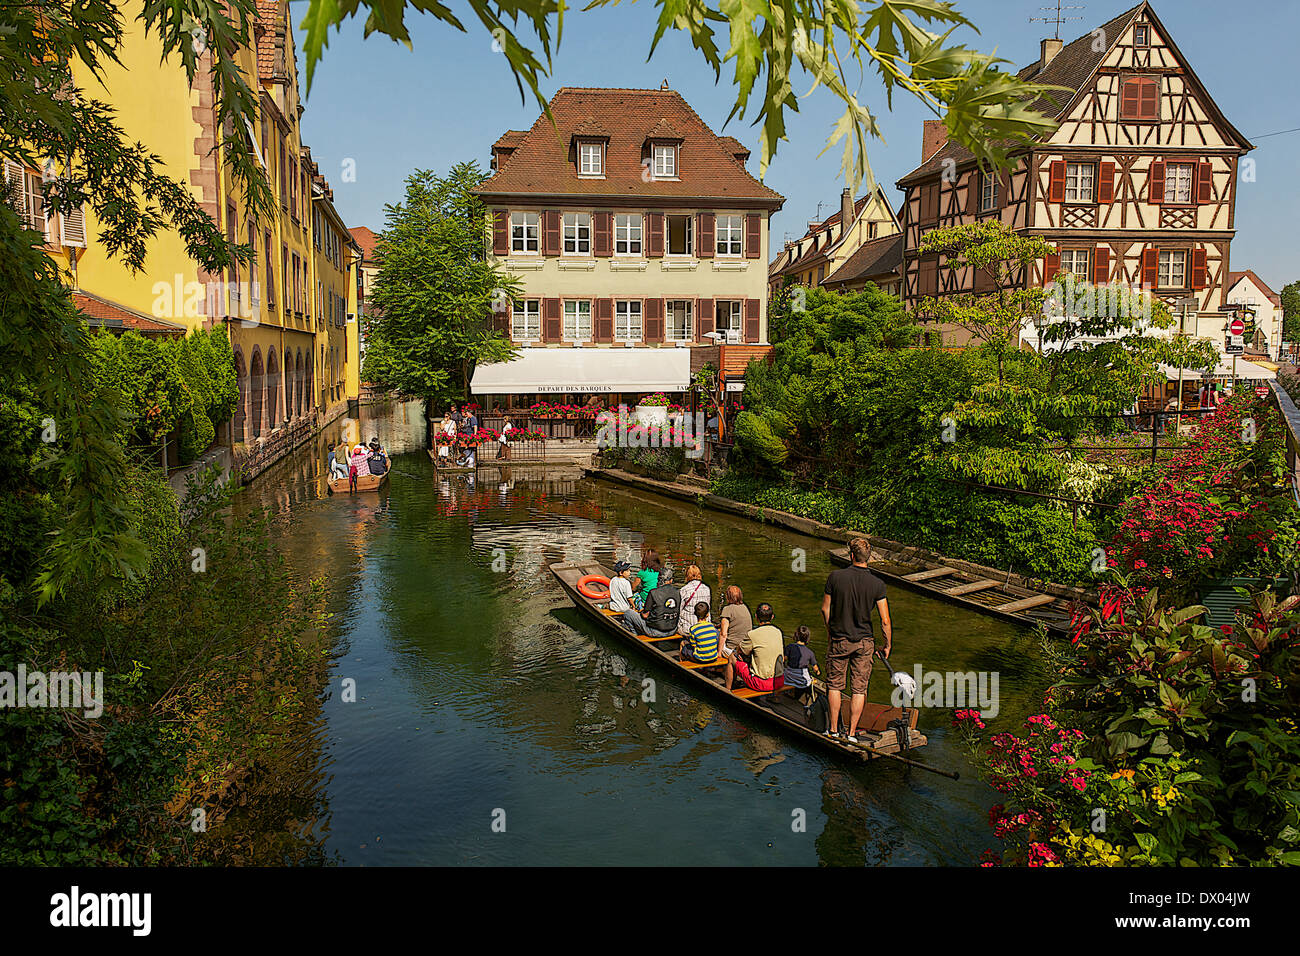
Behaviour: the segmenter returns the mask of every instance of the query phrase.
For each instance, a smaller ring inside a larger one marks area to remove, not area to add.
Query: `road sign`
[[[1224,349],[1225,354],[1232,355],[1242,354],[1244,350],[1244,339],[1239,335],[1229,335],[1226,340]]]
[[[1270,389],[1266,386],[1256,386],[1254,390],[1257,396],[1262,399],[1268,396]]]
[[[1239,337],[1244,335],[1245,331],[1245,322],[1240,318],[1233,317],[1228,326],[1228,330],[1232,336]]]

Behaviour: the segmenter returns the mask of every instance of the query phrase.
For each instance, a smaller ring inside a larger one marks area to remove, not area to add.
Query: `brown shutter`
[[[1001,170],[998,175],[998,189],[999,191],[997,208],[1004,208],[1010,203],[1011,179],[1011,174],[1010,170]]]
[[[542,302],[543,309],[542,320],[542,340],[547,343],[562,341],[562,313],[561,300],[557,298],[545,298]]]
[[[1141,280],[1143,285],[1152,289],[1156,288],[1158,281],[1158,249],[1154,247],[1143,250],[1141,264]]]
[[[1044,262],[1044,275],[1043,282],[1045,286],[1053,281],[1059,272],[1060,268],[1060,255],[1058,251],[1047,255]]]
[[[1066,164],[1063,160],[1050,162],[1049,171],[1049,180],[1048,201],[1056,203],[1064,202],[1065,192]]]
[[[746,299],[745,304],[745,341],[755,343],[759,341],[760,327],[760,312],[761,304],[759,299]]]
[[[664,255],[664,214],[659,212],[649,212],[647,216],[647,231],[646,256],[650,258],[658,258]]]
[[[1153,78],[1143,78],[1137,82],[1140,93],[1139,118],[1146,119],[1159,119],[1159,88],[1158,81]]]
[[[644,301],[643,310],[644,338],[647,343],[653,343],[662,342],[664,338],[664,300],[660,298],[649,298]]]
[[[507,300],[506,309],[499,311],[492,312],[492,326],[495,331],[503,333],[507,339],[511,339],[513,300]]]
[[[1213,166],[1208,162],[1201,162],[1196,165],[1196,190],[1194,194],[1194,201],[1201,204],[1212,202]]]
[[[613,216],[611,212],[595,212],[593,216],[593,241],[592,246],[594,255],[600,257],[607,257],[613,254]]]
[[[697,338],[701,341],[712,341],[705,338],[706,334],[713,332],[715,324],[715,312],[713,299],[702,298],[697,300],[696,308],[697,322]]]
[[[968,175],[966,183],[965,215],[974,217],[980,213],[980,190],[981,176],[980,171],[977,167]]]
[[[1165,161],[1157,160],[1151,163],[1148,181],[1148,202],[1154,204],[1160,204],[1164,203],[1165,187]]]
[[[1121,95],[1120,114],[1121,118],[1135,118],[1139,116],[1140,106],[1140,81],[1134,78],[1128,78],[1123,81],[1121,88]]]
[[[1115,174],[1115,164],[1111,162],[1100,162],[1098,169],[1098,203],[1103,204],[1111,204],[1114,200]]]
[[[614,321],[613,312],[614,304],[612,298],[600,298],[595,301],[594,334],[594,340],[599,343],[609,343],[613,341],[614,333]]]
[[[497,256],[506,256],[509,251],[509,211],[502,209],[495,209],[493,213],[493,227],[492,231],[493,241],[493,253]]]
[[[716,245],[716,218],[714,213],[698,213],[697,234],[698,238],[696,255],[700,258],[711,258],[715,255]]]
[[[561,251],[561,215],[559,211],[553,210],[547,210],[542,213],[542,228],[543,236],[542,251],[544,256],[559,256]]]
[[[762,215],[750,214],[745,217],[745,257],[753,259],[761,258],[761,227]]]
[[[1194,248],[1191,253],[1192,264],[1191,269],[1191,288],[1195,290],[1203,290],[1207,284],[1207,256],[1205,248]]]
[[[1096,285],[1105,285],[1109,280],[1110,247],[1106,246],[1097,246],[1094,250],[1093,273],[1092,281]]]

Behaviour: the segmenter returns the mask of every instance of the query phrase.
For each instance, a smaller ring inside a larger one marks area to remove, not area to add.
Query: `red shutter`
[[[1201,162],[1196,165],[1196,190],[1194,194],[1194,201],[1203,204],[1212,202],[1213,166],[1208,162]]]
[[[1105,285],[1109,280],[1110,248],[1107,246],[1098,246],[1094,248],[1093,267],[1093,275],[1092,280],[1095,285]]]
[[[543,236],[542,251],[544,256],[559,256],[561,249],[561,215],[559,211],[553,210],[547,210],[542,213],[543,229]]]
[[[1115,164],[1111,162],[1100,162],[1098,174],[1098,203],[1103,204],[1113,203],[1115,187]]]
[[[502,209],[493,210],[493,253],[497,256],[506,256],[509,251],[509,211]]]
[[[716,222],[715,213],[699,213],[698,219],[697,233],[698,237],[697,248],[697,258],[711,258],[715,255],[716,242],[715,238]]]
[[[599,343],[609,343],[613,341],[614,333],[614,321],[613,312],[614,304],[612,298],[600,298],[595,301],[594,334],[594,340]]]
[[[542,324],[542,342],[560,342],[562,338],[561,299],[556,298],[545,298],[542,302],[543,307]]]
[[[658,258],[664,255],[664,213],[652,212],[647,214],[647,232],[646,255],[651,258]]]
[[[759,341],[760,329],[760,299],[746,299],[745,304],[745,341],[755,343]]]
[[[1191,288],[1195,290],[1203,290],[1207,284],[1207,256],[1205,248],[1197,248],[1192,250],[1191,255],[1192,264],[1191,271]]]
[[[696,304],[697,324],[697,336],[699,340],[707,342],[711,340],[704,337],[714,330],[715,320],[714,299],[698,299]]]
[[[1157,160],[1151,163],[1148,181],[1148,202],[1154,204],[1160,204],[1164,203],[1165,187],[1165,161]]]
[[[1049,180],[1048,201],[1056,203],[1064,202],[1065,194],[1066,164],[1062,159],[1050,162],[1049,171]]]
[[[761,257],[761,229],[762,215],[750,214],[745,217],[745,258],[757,259]]]
[[[1159,119],[1159,88],[1157,80],[1153,78],[1142,78],[1138,83],[1140,98],[1138,117],[1142,119]]]
[[[1059,252],[1049,253],[1045,258],[1043,284],[1045,286],[1053,281],[1059,272],[1060,266],[1060,256]]]
[[[594,255],[600,257],[607,257],[613,254],[613,218],[611,212],[596,212],[593,216],[593,241],[592,246]]]
[[[647,343],[655,343],[662,342],[664,338],[664,300],[660,298],[649,298],[644,301],[644,338]]]
[[[1158,249],[1153,247],[1143,250],[1141,264],[1141,281],[1143,286],[1153,289],[1157,287],[1158,279]]]
[[[1121,89],[1121,97],[1120,114],[1121,118],[1135,118],[1139,116],[1140,105],[1140,81],[1134,78],[1130,78],[1123,81]]]

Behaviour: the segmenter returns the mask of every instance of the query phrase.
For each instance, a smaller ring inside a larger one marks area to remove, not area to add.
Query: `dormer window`
[[[655,179],[674,179],[678,177],[677,144],[654,144],[653,149],[653,170]]]
[[[1148,47],[1150,44],[1150,28],[1148,23],[1138,23],[1134,25],[1134,47]]]
[[[578,149],[579,175],[593,177],[604,177],[603,165],[604,143],[596,141],[590,142],[579,142]]]

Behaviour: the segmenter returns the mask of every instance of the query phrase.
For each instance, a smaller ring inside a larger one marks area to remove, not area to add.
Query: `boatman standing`
[[[882,655],[888,659],[891,649],[892,630],[884,583],[867,568],[871,550],[869,540],[857,537],[849,543],[851,566],[833,571],[827,578],[822,609],[827,628],[829,650],[828,659],[828,736],[834,737],[840,734],[841,688],[848,674],[851,693],[850,724],[845,740],[856,744],[858,725],[864,708],[875,648],[871,617],[872,607],[878,611],[883,642]]]

